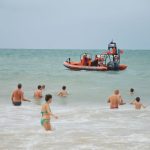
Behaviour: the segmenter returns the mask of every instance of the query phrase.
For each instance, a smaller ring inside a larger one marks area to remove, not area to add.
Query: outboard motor
[[[114,63],[114,70],[117,71],[119,70],[119,64],[116,60]]]

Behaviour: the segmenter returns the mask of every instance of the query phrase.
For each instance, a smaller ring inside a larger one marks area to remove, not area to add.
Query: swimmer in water
[[[68,93],[66,90],[66,86],[62,86],[62,90],[57,94],[58,96],[65,97],[69,94]]]
[[[14,106],[20,106],[23,100],[24,101],[32,102],[24,97],[24,92],[22,90],[22,84],[18,84],[18,88],[17,89],[13,91],[11,98],[12,102]]]
[[[133,104],[135,107],[135,109],[139,109],[138,110],[142,108],[146,108],[140,101],[140,97],[135,97],[137,98],[133,101],[135,102],[130,103]]]

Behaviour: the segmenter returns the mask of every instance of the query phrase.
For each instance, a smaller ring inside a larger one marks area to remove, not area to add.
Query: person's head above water
[[[133,87],[132,89],[131,87],[130,92],[133,93],[134,91]]]
[[[140,102],[140,97],[136,97],[135,101],[136,100],[138,102]]]
[[[62,86],[62,89],[65,90],[66,90],[66,86]]]
[[[52,95],[50,94],[46,94],[45,96],[45,100],[46,102],[50,101],[51,103],[52,99]]]
[[[38,89],[40,90],[42,88],[41,85],[38,85]]]
[[[18,89],[21,89],[22,88],[22,84],[20,82],[18,85]]]

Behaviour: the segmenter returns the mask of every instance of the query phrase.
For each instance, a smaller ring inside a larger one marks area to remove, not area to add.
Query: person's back
[[[141,109],[142,105],[140,102],[135,102],[134,106],[135,104],[135,109]]]
[[[11,97],[13,104],[18,103],[18,101],[20,105],[23,98],[23,94],[22,89],[21,91],[22,85],[20,84],[18,84],[18,88],[15,90],[14,91],[12,94],[12,97]]]
[[[108,100],[109,104],[110,102],[110,107],[111,109],[118,108],[119,107],[119,103],[120,101],[118,95],[118,93],[119,95],[118,90],[115,90],[113,95],[110,96]]]
[[[17,89],[13,92],[12,97],[13,95],[13,102],[21,102],[23,95],[23,93],[21,89]]]
[[[113,95],[109,98],[110,100],[110,107],[111,109],[116,108],[118,108],[119,104],[119,100],[117,95]]]
[[[40,84],[38,87],[38,89],[34,92],[34,96],[37,100],[38,99],[42,98],[42,88]]]
[[[38,91],[37,89],[34,93],[34,97],[37,98],[41,98],[42,96],[42,91],[38,89]]]
[[[145,108],[145,107],[140,101],[140,97],[136,97],[135,101],[133,103],[135,107],[135,109],[141,109],[142,107]]]
[[[25,98],[24,99],[24,94],[22,90],[21,91],[22,85],[20,84],[18,84],[18,89],[15,90],[12,94],[11,98],[13,105],[18,106],[20,106],[22,101],[29,101],[30,103],[30,100],[29,100]]]
[[[64,97],[68,95],[68,92],[66,90],[66,86],[64,86],[63,85],[62,90],[56,95]]]

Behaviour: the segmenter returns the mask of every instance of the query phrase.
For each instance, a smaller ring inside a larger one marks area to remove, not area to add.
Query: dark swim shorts
[[[16,106],[20,106],[21,104],[21,102],[13,102],[13,105]]]

